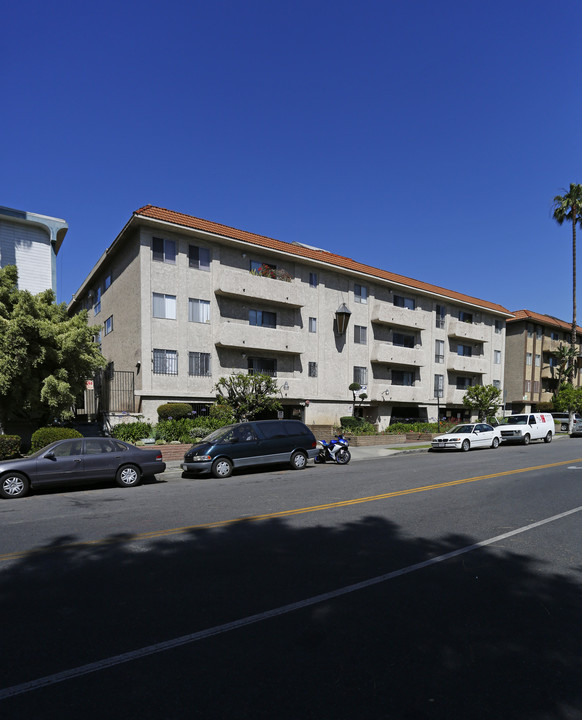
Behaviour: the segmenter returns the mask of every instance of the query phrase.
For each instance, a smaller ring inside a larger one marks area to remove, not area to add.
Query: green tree
[[[571,383],[563,383],[555,396],[553,405],[556,411],[564,412],[568,412],[572,415],[577,412],[582,414],[582,388],[575,388]]]
[[[553,206],[553,217],[561,226],[565,220],[572,223],[573,293],[573,308],[571,338],[571,349],[573,354],[575,354],[576,346],[576,241],[576,224],[582,224],[582,185],[571,183],[569,191],[562,196],[558,195],[554,197]],[[568,376],[569,382],[573,382],[573,363],[570,367]]]
[[[480,420],[484,420],[490,416],[495,416],[501,404],[501,393],[500,389],[492,385],[475,385],[468,388],[463,398],[463,404],[468,408],[477,412]]]
[[[275,395],[279,392],[276,380],[268,375],[259,373],[249,374],[240,373],[220,378],[213,389],[217,392],[217,404],[226,405],[232,409],[236,421],[249,420],[264,411],[272,411],[281,409],[281,404]]]
[[[575,374],[577,354],[578,355],[576,348],[560,343],[559,347],[553,354],[557,361],[556,376],[557,389],[559,389],[564,382],[568,381]]]
[[[28,421],[43,424],[54,418],[64,419],[72,414],[71,409],[85,385],[85,381],[93,376],[97,369],[105,366],[106,362],[93,339],[94,329],[88,326],[86,311],[69,318],[65,303],[56,304],[53,290],[48,290],[36,295],[18,288],[18,272],[14,265],[0,269],[0,425],[3,429],[10,420]]]

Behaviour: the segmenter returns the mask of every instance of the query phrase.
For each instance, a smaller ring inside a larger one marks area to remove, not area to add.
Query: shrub
[[[39,429],[32,434],[31,445],[31,450],[35,452],[43,448],[53,442],[58,440],[76,438],[83,438],[82,434],[72,428],[62,427],[44,427]]]
[[[355,430],[363,422],[361,418],[352,416],[344,416],[340,418],[340,424],[343,429],[348,430]]]
[[[224,426],[236,422],[233,408],[227,403],[217,403],[211,406],[208,417],[198,418],[203,424],[206,424],[213,429],[217,429]]]
[[[149,423],[141,422],[132,422],[130,423],[122,423],[115,426],[111,432],[112,437],[127,442],[134,443],[142,439],[150,437],[152,433],[152,428]]]
[[[193,417],[195,414],[190,405],[185,403],[167,403],[158,407],[157,410],[159,420],[171,420],[169,419],[178,420],[187,417]]]
[[[216,428],[210,428],[212,427],[202,425],[198,425],[193,428],[190,432],[190,441],[195,440],[201,440],[212,432]]]
[[[194,421],[190,418],[184,417],[180,419],[162,420],[155,426],[155,439],[167,442],[183,442],[187,443],[191,442],[191,438],[190,433],[193,427]]]
[[[19,456],[21,439],[19,435],[0,435],[0,458],[1,460],[13,458]]]

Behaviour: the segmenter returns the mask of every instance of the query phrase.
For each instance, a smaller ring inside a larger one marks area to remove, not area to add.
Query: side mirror
[[[51,450],[44,455],[44,458],[52,460],[56,459],[55,458],[54,452]]]

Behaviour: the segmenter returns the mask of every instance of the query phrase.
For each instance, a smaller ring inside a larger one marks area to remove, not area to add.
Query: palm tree
[[[576,223],[582,224],[582,185],[571,183],[569,191],[562,196],[558,195],[554,197],[553,206],[553,217],[561,226],[565,220],[572,223],[573,250],[573,310],[571,344],[571,354],[575,357],[576,333]],[[573,376],[574,366],[572,362],[569,369],[569,382],[573,384]]]

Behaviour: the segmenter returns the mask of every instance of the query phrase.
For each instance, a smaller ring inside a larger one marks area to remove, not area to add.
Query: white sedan
[[[436,436],[432,441],[432,449],[456,449],[466,451],[472,448],[484,447],[497,448],[500,443],[500,430],[486,423],[459,424],[450,430],[447,434]]]

